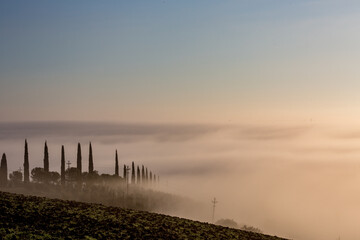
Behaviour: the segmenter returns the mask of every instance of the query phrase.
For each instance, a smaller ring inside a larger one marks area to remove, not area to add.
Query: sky
[[[359,239],[360,233],[355,225],[359,220],[360,144],[360,67],[360,5],[359,1],[321,0],[209,0],[77,1],[32,1],[2,0],[0,4],[0,153],[7,152],[10,173],[22,166],[24,138],[29,140],[31,168],[41,165],[43,143],[47,139],[50,150],[50,169],[58,170],[60,146],[64,143],[69,160],[75,159],[77,142],[81,142],[85,150],[89,141],[93,142],[96,169],[105,173],[112,173],[114,152],[117,148],[123,165],[133,161],[146,164],[162,177],[165,190],[208,202],[216,195],[218,202],[218,218],[231,218],[240,223],[256,226],[268,233],[295,239]]]
[[[93,1],[2,1],[0,11],[0,108],[2,121],[42,120],[117,121],[212,123],[248,123],[268,121],[276,123],[313,121],[324,122],[346,122],[357,117],[360,99],[356,90],[359,84],[360,71],[356,64],[359,59],[360,21],[359,12],[360,4],[355,1],[283,1]]]

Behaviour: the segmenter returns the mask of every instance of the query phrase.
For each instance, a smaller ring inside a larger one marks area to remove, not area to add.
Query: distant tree
[[[262,233],[262,231],[258,228],[251,226],[244,225],[239,229],[246,231],[258,233]]]
[[[135,175],[135,166],[133,161],[132,164],[132,172],[131,179],[131,183],[135,183],[136,176]]]
[[[22,181],[23,175],[21,171],[13,171],[13,172],[9,174],[10,181],[16,183],[20,183]]]
[[[112,175],[104,173],[100,175],[100,177],[109,179],[112,178]]]
[[[47,181],[48,178],[47,173],[43,168],[38,167],[31,169],[31,176],[33,181],[38,183],[42,183]]]
[[[110,182],[113,178],[113,176],[109,174],[101,174],[100,177],[103,182],[106,183]]]
[[[82,170],[82,158],[81,151],[81,147],[80,143],[78,143],[77,152],[77,165],[78,175],[81,176]]]
[[[27,183],[29,182],[29,164],[28,147],[27,141],[25,138],[25,145],[24,162],[24,182]]]
[[[94,170],[91,174],[87,172],[83,172],[82,175],[82,179],[83,179],[89,183],[91,183],[97,180],[99,177],[98,171]]]
[[[153,178],[153,183],[156,184],[156,175],[154,173]]]
[[[142,173],[142,178],[141,176],[142,180],[142,182],[141,180],[142,184],[144,184],[146,179],[145,178],[145,172],[144,165],[142,165],[142,171],[141,169]]]
[[[7,183],[7,175],[8,173],[7,168],[7,164],[6,155],[4,152],[1,159],[0,168],[0,184],[1,186],[5,186]]]
[[[58,183],[60,178],[60,174],[58,172],[54,171],[50,172],[49,173],[49,181],[55,184],[56,184]]]
[[[94,170],[93,161],[92,146],[90,141],[89,148],[89,174],[91,174]]]
[[[66,177],[66,180],[70,182],[74,182],[78,180],[79,176],[78,169],[74,167],[69,167],[71,168],[66,169],[65,173]]]
[[[149,181],[151,185],[152,183],[152,182],[153,178],[152,180],[153,175],[151,171],[150,172],[150,176]]]
[[[126,166],[124,163],[123,170],[123,177],[126,182],[127,182],[127,173]]]
[[[100,176],[97,170],[94,170],[91,174],[92,176],[99,177]]]
[[[31,177],[34,182],[41,183],[51,183],[56,184],[58,183],[60,178],[60,174],[57,172],[51,171],[53,172],[47,172],[42,168],[38,167],[31,169]]]
[[[146,178],[145,182],[148,183],[149,179],[148,178],[148,170],[146,167],[145,174],[145,180]]]
[[[45,140],[44,153],[44,170],[45,172],[49,172],[49,156],[47,143]]]
[[[220,225],[225,227],[234,228],[238,228],[238,225],[234,220],[230,219],[221,219],[215,222],[216,225]]]
[[[137,166],[137,184],[140,184],[141,183],[141,179],[140,181],[141,177],[140,170],[139,166]]]
[[[115,156],[115,175],[118,176],[119,176],[119,169],[118,158],[118,154],[116,149]]]
[[[65,185],[65,152],[64,147],[62,144],[61,153],[61,184],[64,185]]]

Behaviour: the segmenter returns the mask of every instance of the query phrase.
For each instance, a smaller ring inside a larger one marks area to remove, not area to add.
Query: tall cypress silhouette
[[[132,172],[131,179],[131,183],[135,183],[135,166],[133,161],[132,164]]]
[[[49,172],[49,156],[47,143],[45,140],[44,153],[44,162],[43,160],[44,166],[44,170],[45,172]]]
[[[77,169],[79,176],[81,175],[82,171],[82,160],[81,147],[80,143],[78,143],[77,152]]]
[[[28,147],[27,141],[25,138],[25,145],[24,162],[24,166],[23,164],[24,170],[24,182],[27,183],[29,182],[29,164]]]
[[[4,152],[1,159],[0,168],[0,183],[2,186],[6,185],[7,181],[7,174],[8,176],[7,165],[6,155]]]
[[[90,141],[89,148],[89,174],[93,173],[94,170],[93,161],[92,146]]]
[[[142,179],[141,183],[144,184],[146,180],[145,177],[145,172],[144,165],[142,165],[142,177],[141,177]]]
[[[150,170],[150,176],[149,181],[151,185],[153,179],[152,178],[152,172]]]
[[[146,167],[145,176],[145,180],[146,178],[145,182],[148,183],[148,169]]]
[[[156,175],[154,173],[153,178],[153,183],[156,184]]]
[[[119,171],[118,158],[118,154],[116,149],[115,156],[115,175],[118,176],[119,176]]]
[[[137,166],[137,184],[140,184],[141,183],[141,179],[140,181],[141,177],[140,170],[139,166]]]
[[[126,171],[126,166],[124,163],[123,170],[123,177],[126,182],[127,180],[127,176],[126,175],[127,169]]]
[[[62,144],[61,153],[61,184],[64,185],[65,183],[65,152],[64,147]]]

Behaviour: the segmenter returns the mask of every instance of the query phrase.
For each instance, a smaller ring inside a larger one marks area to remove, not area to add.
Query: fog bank
[[[113,174],[115,148],[119,153],[120,165],[129,164],[133,161],[137,164],[148,166],[155,174],[160,175],[161,184],[159,188],[165,191],[189,197],[208,205],[209,212],[198,216],[198,220],[211,221],[211,201],[214,196],[219,202],[216,207],[215,219],[226,218],[233,219],[240,224],[252,225],[259,228],[265,233],[296,239],[338,239],[359,239],[360,233],[356,225],[360,212],[360,128],[353,127],[304,125],[290,126],[268,125],[193,125],[171,124],[133,124],[58,122],[51,123],[30,122],[26,123],[0,123],[0,151],[7,154],[9,172],[16,170],[23,165],[24,138],[27,138],[29,143],[30,169],[42,165],[44,140],[48,142],[50,157],[50,170],[60,171],[60,148],[64,143],[67,157],[75,166],[77,141],[83,145],[83,168],[87,170],[88,142],[92,141],[94,157],[94,167],[101,173]]]

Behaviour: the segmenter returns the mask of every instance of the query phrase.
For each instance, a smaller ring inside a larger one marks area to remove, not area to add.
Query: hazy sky
[[[11,1],[0,2],[0,109],[2,121],[43,120],[84,120],[174,122],[257,122],[265,121],[284,122],[330,121],[345,122],[360,116],[360,94],[358,94],[360,70],[357,65],[360,59],[360,4],[356,1],[284,1],[171,1]]]

